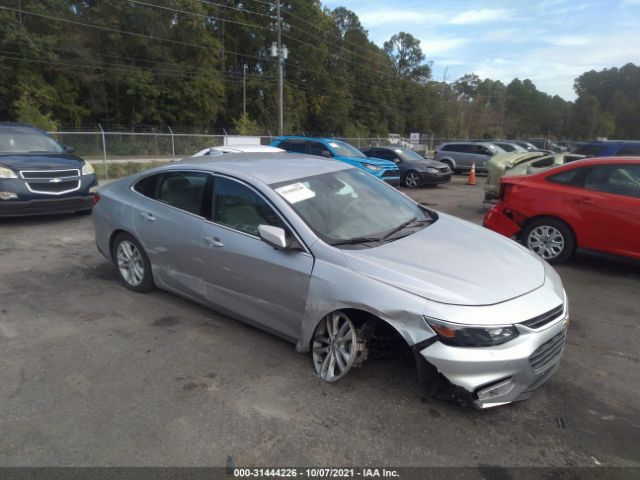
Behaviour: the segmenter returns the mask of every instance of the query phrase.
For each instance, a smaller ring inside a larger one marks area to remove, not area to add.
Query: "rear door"
[[[211,222],[206,222],[203,237],[208,246],[205,257],[204,274],[207,301],[215,307],[220,307],[266,329],[292,339],[297,339],[305,308],[309,283],[313,265],[313,258],[298,241],[290,227],[276,210],[256,189],[241,181],[223,176],[215,176]],[[278,250],[259,239],[258,226],[262,224],[283,227],[288,233],[289,237],[299,248],[292,250]]]
[[[640,165],[626,164],[596,166],[588,172],[584,181],[584,189],[581,196],[575,198],[583,215],[589,222],[588,236],[582,247],[603,252],[635,258],[640,258]]]
[[[134,185],[134,190],[141,194],[136,204],[134,223],[137,237],[142,244],[149,257],[154,273],[166,287],[199,299],[204,298],[204,285],[202,281],[202,256],[204,252],[204,246],[202,242],[202,229],[206,209],[204,201],[209,184],[210,175],[204,172],[192,171],[172,171],[146,177]]]

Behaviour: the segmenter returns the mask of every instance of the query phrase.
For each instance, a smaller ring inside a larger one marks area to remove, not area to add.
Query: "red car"
[[[551,263],[561,263],[578,251],[616,259],[622,259],[640,262],[640,157],[632,158],[599,158],[580,160],[530,176],[502,177],[500,187],[500,201],[487,212],[483,222],[484,226],[508,237],[515,237],[531,250]]]

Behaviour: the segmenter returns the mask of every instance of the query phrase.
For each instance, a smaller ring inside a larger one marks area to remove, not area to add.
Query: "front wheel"
[[[364,340],[361,333],[346,314],[338,311],[325,316],[316,327],[311,344],[313,361],[316,372],[321,379],[329,383],[335,382],[345,376],[352,367],[361,365],[366,357]]]
[[[525,229],[523,233],[523,240],[525,245],[532,251],[550,263],[562,263],[571,257],[574,251],[575,245],[575,238],[573,233],[569,227],[562,221],[551,218],[546,218],[533,221]]]
[[[415,171],[410,171],[405,174],[403,182],[404,186],[408,188],[419,188],[422,184],[422,180],[420,175]]]
[[[155,288],[152,276],[151,267],[149,260],[144,250],[138,241],[133,237],[126,233],[119,234],[114,243],[112,257],[115,263],[120,277],[123,281],[128,289],[140,293],[145,293],[151,291]]]

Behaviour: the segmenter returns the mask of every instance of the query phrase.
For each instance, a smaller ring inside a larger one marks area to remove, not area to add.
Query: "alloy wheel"
[[[409,188],[415,188],[419,187],[420,183],[420,178],[418,174],[414,172],[409,172],[405,177],[405,186]]]
[[[546,260],[550,260],[559,256],[563,251],[565,247],[565,240],[563,234],[555,227],[547,225],[540,225],[532,230],[527,237],[527,247],[534,252]]]
[[[330,383],[338,380],[347,374],[352,367],[358,365],[364,361],[363,349],[365,345],[358,339],[358,332],[349,318],[343,312],[335,312],[326,316],[317,327],[312,342],[312,348],[313,362],[318,376],[323,380]]]
[[[144,278],[144,264],[142,256],[137,247],[131,242],[127,240],[123,240],[118,244],[116,256],[118,268],[121,275],[125,282],[132,287],[136,287],[140,285]]]

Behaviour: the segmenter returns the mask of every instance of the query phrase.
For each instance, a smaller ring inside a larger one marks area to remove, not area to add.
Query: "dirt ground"
[[[291,344],[168,293],[134,294],[121,286],[110,264],[96,251],[90,216],[67,215],[0,221],[0,464],[5,466],[78,465],[224,466],[229,455],[236,465],[322,465],[452,466],[457,465],[640,466],[640,294],[640,269],[580,257],[558,268],[570,298],[572,319],[562,365],[554,378],[525,402],[483,411],[430,403],[404,360],[370,362],[333,386],[316,379],[309,356],[296,353]],[[455,176],[452,184],[406,193],[434,208],[480,224],[482,188],[464,185],[465,177]]]

